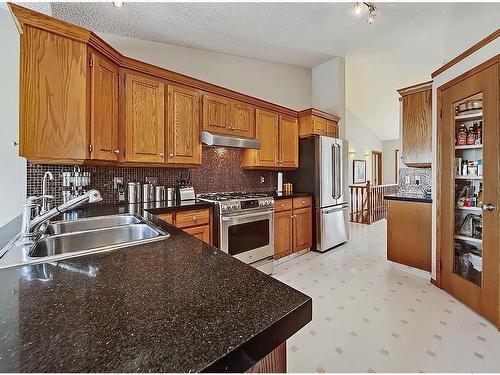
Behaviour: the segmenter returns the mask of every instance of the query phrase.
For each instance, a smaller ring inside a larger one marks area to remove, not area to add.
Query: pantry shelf
[[[455,120],[459,121],[462,120],[469,120],[483,117],[483,113],[481,110],[480,112],[470,113],[469,114],[457,115],[455,116]]]
[[[460,207],[456,206],[458,207],[454,207],[458,210],[470,211],[481,212],[482,210],[482,208],[480,207]]]
[[[456,174],[455,179],[466,180],[482,180],[483,178],[483,176],[473,176],[459,175],[457,176]]]
[[[482,143],[481,145],[465,145],[455,146],[455,150],[461,150],[478,149],[482,149],[483,147]]]
[[[477,244],[482,244],[482,239],[475,238],[466,236],[459,235],[455,235],[454,238],[458,240],[462,240]]]

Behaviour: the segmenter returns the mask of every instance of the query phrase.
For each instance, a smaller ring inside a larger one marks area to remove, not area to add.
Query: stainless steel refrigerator
[[[299,169],[285,173],[285,181],[293,183],[294,191],[301,192],[309,192],[313,194],[313,250],[323,252],[349,240],[348,215],[348,142],[344,140],[322,136],[315,136],[299,140]]]

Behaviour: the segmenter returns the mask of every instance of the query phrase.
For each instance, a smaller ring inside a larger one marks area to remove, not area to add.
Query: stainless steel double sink
[[[86,253],[110,250],[165,239],[169,234],[138,216],[134,214],[119,214],[114,215],[80,219],[69,221],[61,221],[50,223],[45,230],[45,235],[38,239],[33,243],[22,246],[14,244],[0,259],[0,268],[8,267],[12,265],[8,263],[32,263],[49,260],[69,258]],[[25,255],[19,257],[16,253]]]

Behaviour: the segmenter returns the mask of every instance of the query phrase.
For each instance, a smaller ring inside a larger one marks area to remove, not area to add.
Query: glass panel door
[[[482,229],[483,181],[483,128],[482,92],[454,104],[455,134],[454,192],[455,200],[455,226],[453,272],[479,286],[482,282],[482,250],[483,246],[482,237]]]

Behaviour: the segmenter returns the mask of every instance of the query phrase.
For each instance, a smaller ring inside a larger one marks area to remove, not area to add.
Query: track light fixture
[[[368,13],[367,22],[371,24],[374,22],[377,16],[376,12],[376,8],[372,3],[364,2],[356,2],[354,5],[354,13],[356,16],[360,15],[363,11],[364,6],[368,11]]]

